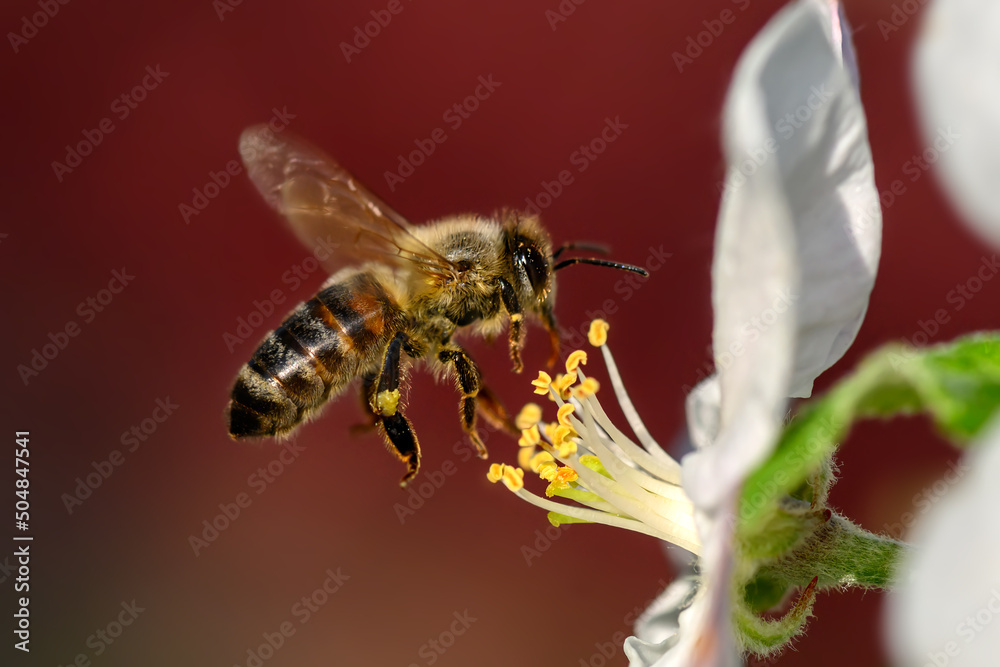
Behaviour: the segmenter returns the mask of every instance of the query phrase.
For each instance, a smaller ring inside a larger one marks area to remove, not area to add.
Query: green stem
[[[806,587],[814,577],[818,577],[818,587],[822,589],[834,587],[888,588],[892,585],[899,560],[910,549],[905,543],[866,531],[843,516],[834,513],[829,520],[821,526],[800,546],[789,555],[760,568],[754,578],[769,582],[781,581],[789,586]]]

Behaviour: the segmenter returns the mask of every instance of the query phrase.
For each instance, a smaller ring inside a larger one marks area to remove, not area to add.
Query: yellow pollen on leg
[[[534,403],[526,403],[516,417],[515,424],[521,430],[529,428],[538,424],[542,417],[542,410],[540,406]]]
[[[392,416],[396,414],[397,408],[400,398],[400,391],[397,389],[391,391],[385,390],[379,393],[376,398],[376,406],[380,414],[388,416]]]
[[[538,379],[533,380],[531,384],[535,387],[534,394],[545,395],[549,394],[549,387],[552,382],[551,376],[547,373],[543,371],[539,371]]]
[[[588,334],[588,341],[595,347],[600,347],[606,344],[608,335],[609,325],[607,322],[601,319],[596,319],[591,322]]]
[[[567,372],[571,373],[577,370],[580,364],[586,365],[587,361],[587,353],[582,350],[576,350],[568,356],[565,365]]]

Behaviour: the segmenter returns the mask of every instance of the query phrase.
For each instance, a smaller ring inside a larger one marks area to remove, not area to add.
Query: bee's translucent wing
[[[297,237],[311,250],[321,244],[335,246],[336,261],[326,262],[336,268],[337,260],[356,259],[414,263],[429,274],[442,275],[456,273],[456,266],[414,236],[409,223],[361,184],[337,162],[318,149],[286,132],[276,134],[264,124],[245,129],[240,140],[240,152],[249,176],[269,205],[288,219]]]

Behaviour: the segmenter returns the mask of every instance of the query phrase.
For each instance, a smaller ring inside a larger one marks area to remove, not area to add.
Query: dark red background
[[[441,665],[600,664],[596,646],[629,631],[624,616],[649,600],[672,573],[657,542],[599,526],[573,526],[527,567],[520,549],[548,525],[543,514],[485,481],[485,463],[463,460],[454,389],[415,376],[409,410],[424,445],[424,479],[450,461],[459,470],[402,526],[393,507],[408,497],[396,485],[402,469],[373,437],[350,438],[346,428],[361,417],[353,396],[340,401],[299,434],[304,453],[258,496],[247,485],[248,476],[277,455],[273,445],[245,446],[228,440],[222,415],[233,377],[260,337],[324,279],[319,273],[293,293],[280,276],[307,255],[240,175],[186,225],[177,208],[231,160],[242,128],[269,119],[275,106],[294,115],[290,128],[333,154],[403,214],[418,222],[457,212],[522,206],[569,165],[570,153],[599,134],[606,117],[619,117],[629,128],[543,212],[554,239],[610,241],[614,258],[643,264],[654,247],[673,255],[628,301],[613,289],[621,274],[581,267],[560,274],[558,314],[565,326],[580,326],[607,298],[615,301],[611,343],[638,407],[655,434],[668,443],[683,425],[683,390],[709,362],[711,242],[724,167],[719,152],[720,108],[740,50],[783,2],[756,0],[743,12],[735,3],[587,2],[553,30],[544,14],[558,3],[412,2],[348,65],[339,46],[385,2],[243,2],[220,20],[210,0],[168,3],[70,2],[17,53],[3,46],[4,139],[0,257],[4,270],[3,421],[9,456],[15,430],[31,430],[32,654],[16,664],[64,665],[83,652],[97,665],[246,664],[246,652],[288,619],[293,603],[322,584],[326,568],[340,568],[352,578],[265,665],[429,664],[419,647],[446,629],[457,610],[478,619],[436,663]],[[851,353],[818,384],[821,390],[881,342],[913,335],[941,307],[952,317],[934,340],[996,325],[997,286],[991,284],[959,312],[946,301],[947,292],[973,275],[986,249],[953,216],[932,176],[926,174],[886,210],[883,259],[868,318]],[[938,478],[951,454],[919,420],[859,427],[844,450],[835,500],[847,515],[875,530],[913,509],[911,496]],[[850,2],[879,187],[885,190],[924,143],[915,128],[907,58],[919,21],[911,20],[885,39],[877,24],[893,11],[889,0]],[[879,593],[821,595],[809,634],[779,661],[782,665],[881,665]],[[60,497],[120,445],[120,437],[168,395],[180,408],[70,516]],[[82,322],[75,308],[124,266],[136,279],[25,387],[15,369],[69,321]],[[493,386],[512,407],[531,399],[529,377],[511,375],[504,348],[470,345]],[[276,287],[290,299],[231,354],[221,337]],[[382,174],[439,126],[449,137],[412,176],[390,193]],[[187,538],[244,490],[253,504],[196,558]],[[60,183],[50,165],[107,116],[116,129]],[[671,56],[728,7],[738,18],[681,74]],[[115,117],[109,106],[157,64],[170,75],[125,120]],[[443,111],[473,92],[480,74],[502,84],[457,131],[442,122]],[[98,657],[86,639],[133,599],[146,611]],[[19,0],[0,9],[0,29],[13,32],[38,6]],[[527,367],[539,368],[547,353],[544,335],[530,332]],[[517,445],[497,435],[488,440],[493,460],[513,460]],[[4,610],[13,605],[12,576],[0,573]],[[14,495],[4,489],[0,512],[13,511]]]

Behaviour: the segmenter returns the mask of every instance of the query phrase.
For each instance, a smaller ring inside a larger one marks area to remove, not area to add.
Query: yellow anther
[[[609,327],[609,324],[605,321],[601,319],[596,319],[591,322],[588,334],[588,339],[591,345],[596,347],[600,347],[606,344]]]
[[[577,481],[578,477],[576,471],[571,468],[566,466],[559,467],[557,478],[559,481],[568,485],[568,483]]]
[[[524,473],[522,469],[504,464],[491,464],[487,477],[490,482],[503,481],[507,488],[515,492],[523,488],[523,477]]]
[[[556,423],[546,423],[543,427],[544,432],[546,436],[550,442],[554,442],[556,438],[556,430],[559,425]]]
[[[571,373],[557,375],[556,379],[552,383],[552,387],[562,399],[567,400],[570,394],[570,388],[576,381],[578,377],[576,372],[569,372]]]
[[[573,455],[577,450],[577,443],[572,439],[578,436],[575,430],[566,425],[560,425],[555,428],[552,441],[553,446],[558,454],[560,458],[566,459]]]
[[[495,463],[490,465],[487,476],[487,479],[494,484],[502,479],[505,464]]]
[[[578,480],[577,473],[571,468],[563,466],[553,470],[549,471],[546,478],[550,483],[546,490],[546,496],[550,497],[554,495],[558,492],[570,488],[570,483]]]
[[[519,449],[517,457],[518,465],[523,468],[533,469],[530,463],[537,454],[534,447],[523,447]]]
[[[557,447],[557,451],[560,458],[567,459],[577,452],[577,444],[574,440],[569,439],[565,440]]]
[[[521,490],[524,486],[523,480],[524,470],[518,467],[505,466],[503,473],[503,481],[507,488],[513,492]]]
[[[553,433],[552,442],[553,446],[559,447],[567,440],[578,435],[574,429],[570,426],[561,424],[556,426]]]
[[[392,416],[396,414],[397,408],[400,398],[400,391],[397,389],[391,391],[385,390],[379,393],[376,398],[376,407],[379,414],[387,416]]]
[[[569,416],[573,413],[575,409],[573,405],[569,403],[565,403],[559,408],[557,417],[560,424],[571,428],[571,424],[569,421]]]
[[[581,350],[576,350],[568,356],[565,366],[567,371],[571,373],[577,370],[580,364],[586,365],[587,361],[587,355],[585,351]]]
[[[541,451],[532,456],[529,461],[527,467],[533,471],[540,474],[543,467],[554,466],[554,458],[549,452]]]
[[[537,424],[522,430],[522,436],[518,442],[519,446],[524,447],[533,447],[539,444],[541,440],[540,433]]]
[[[551,376],[547,373],[543,371],[539,371],[538,379],[532,381],[532,385],[535,387],[534,394],[545,395],[549,393],[549,386],[552,381]]]
[[[515,418],[515,425],[520,429],[526,429],[535,425],[541,420],[542,414],[542,410],[540,406],[534,403],[527,403],[521,410]]]
[[[587,398],[597,393],[600,387],[599,381],[591,377],[587,377],[581,384],[572,390],[572,395],[580,399]]]

